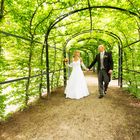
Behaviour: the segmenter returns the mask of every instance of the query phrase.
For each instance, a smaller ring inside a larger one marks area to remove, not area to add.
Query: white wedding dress
[[[80,62],[80,58],[79,60],[75,62],[74,60],[71,64],[68,64],[69,67],[72,67],[72,71],[68,81],[67,84],[66,88],[65,89],[66,98],[76,99],[80,99],[81,98],[89,95],[89,91],[88,90],[86,81],[85,77],[81,68],[81,64],[82,66],[82,67],[86,68],[84,64]]]

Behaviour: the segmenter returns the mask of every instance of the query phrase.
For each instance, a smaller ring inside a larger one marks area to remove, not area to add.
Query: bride
[[[74,52],[73,61],[71,64],[68,64],[68,60],[66,58],[65,63],[66,64],[70,67],[72,67],[72,71],[66,86],[65,91],[64,93],[66,94],[66,98],[76,99],[80,99],[81,98],[89,95],[89,94],[87,86],[86,80],[84,76],[83,72],[81,68],[81,66],[86,70],[88,70],[85,66],[81,58],[80,57],[80,51],[77,50]]]

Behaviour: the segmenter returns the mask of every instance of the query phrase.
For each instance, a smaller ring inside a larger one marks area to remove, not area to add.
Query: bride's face
[[[76,51],[74,55],[80,57],[80,52]]]

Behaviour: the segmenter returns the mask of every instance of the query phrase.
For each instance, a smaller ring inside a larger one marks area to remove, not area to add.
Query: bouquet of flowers
[[[68,62],[68,58],[65,58],[64,61],[66,64]]]

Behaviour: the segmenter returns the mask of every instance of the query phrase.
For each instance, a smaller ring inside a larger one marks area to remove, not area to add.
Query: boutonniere
[[[106,55],[104,55],[104,58],[108,58],[108,56]]]

